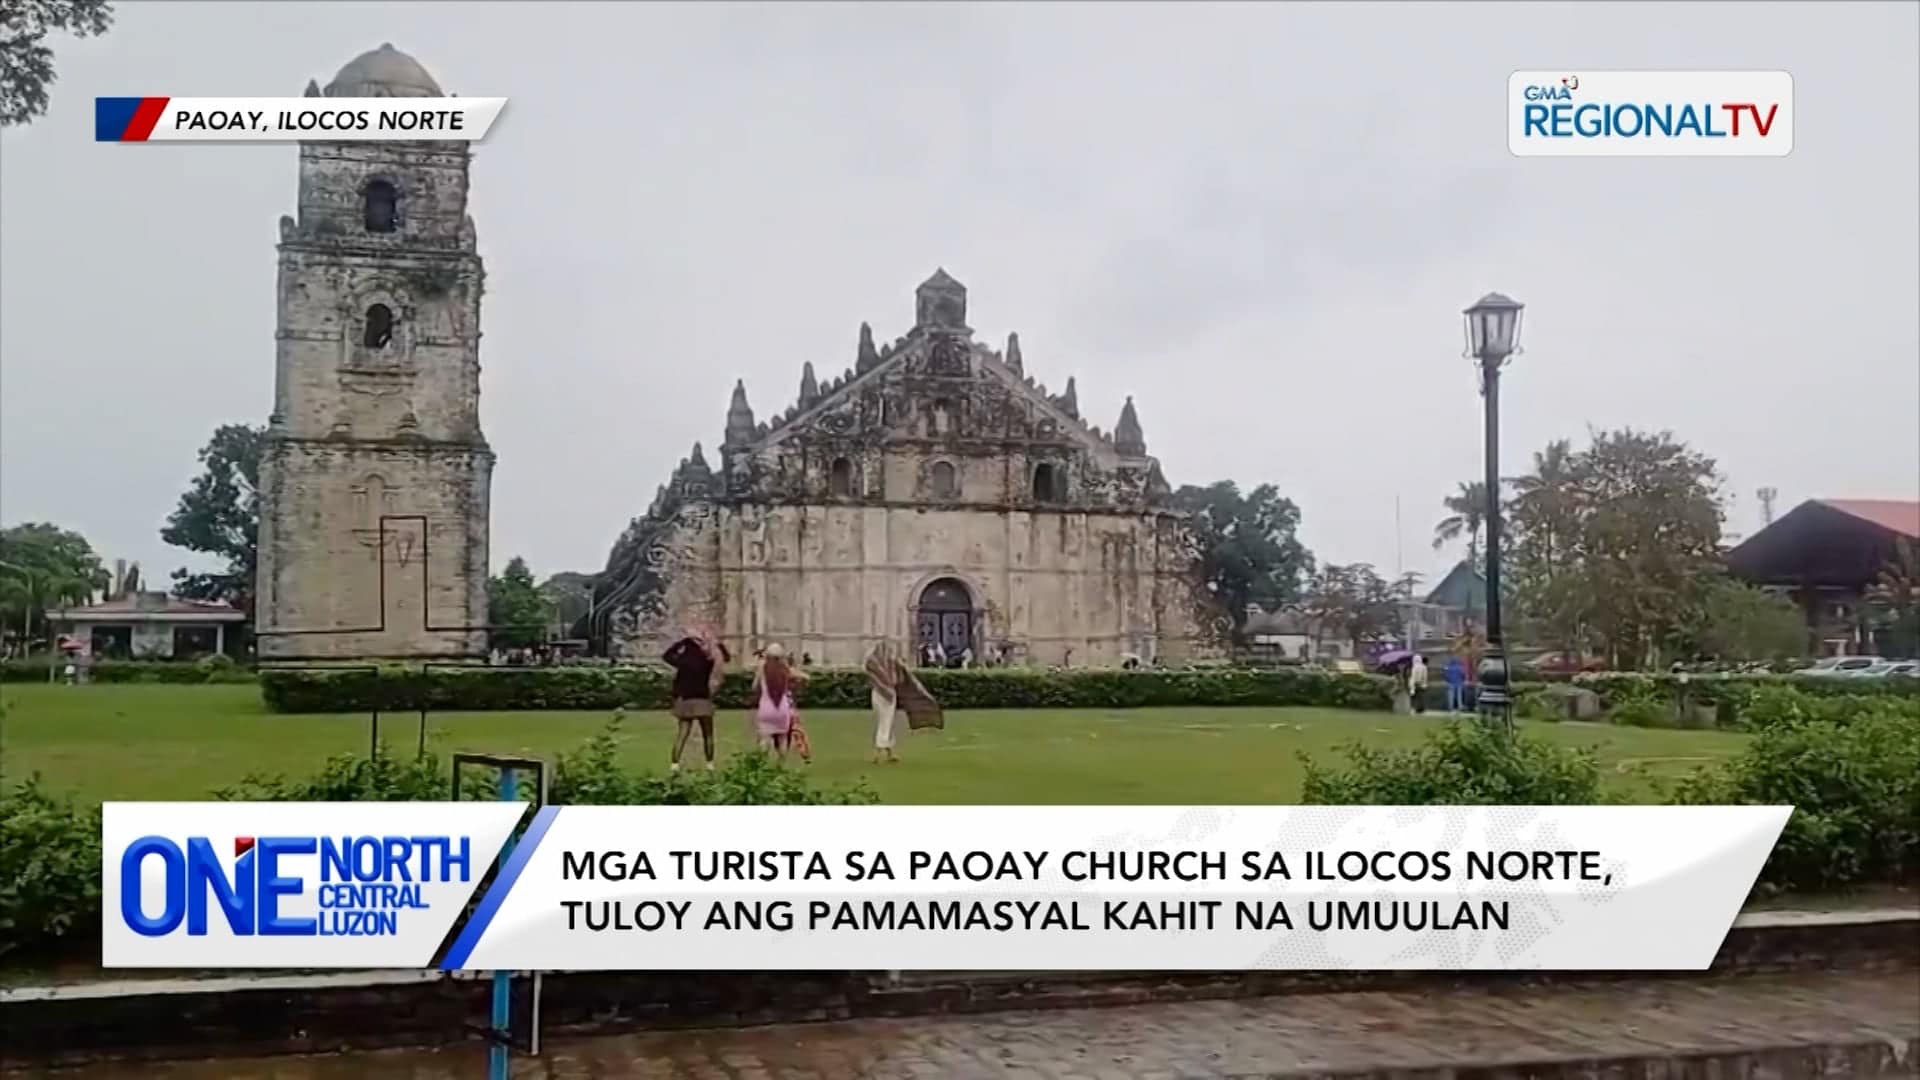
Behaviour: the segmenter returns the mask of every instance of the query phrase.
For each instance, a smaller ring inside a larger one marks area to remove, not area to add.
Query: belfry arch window
[[[930,475],[932,493],[936,498],[949,499],[959,496],[959,485],[957,473],[954,466],[948,462],[943,461],[933,464]]]
[[[372,349],[383,349],[390,343],[393,331],[393,313],[386,304],[376,303],[367,308],[363,337],[363,346]]]
[[[1065,497],[1065,475],[1056,465],[1049,463],[1041,463],[1035,467],[1032,480],[1032,499],[1037,502],[1054,502],[1063,501]]]
[[[389,233],[396,230],[398,217],[398,191],[391,182],[384,180],[375,180],[367,185],[365,197],[365,228],[370,233]]]
[[[853,467],[849,459],[842,457],[834,460],[830,469],[830,494],[837,498],[851,497],[854,493]]]

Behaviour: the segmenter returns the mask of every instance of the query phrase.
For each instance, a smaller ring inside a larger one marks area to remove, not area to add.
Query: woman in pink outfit
[[[771,748],[779,759],[783,762],[790,746],[795,712],[793,691],[806,677],[786,662],[783,648],[777,643],[768,646],[754,679],[755,725],[761,746]]]

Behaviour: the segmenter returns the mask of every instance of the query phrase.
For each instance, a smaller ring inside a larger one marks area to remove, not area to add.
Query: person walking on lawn
[[[1460,656],[1454,654],[1449,659],[1444,671],[1444,677],[1447,688],[1447,712],[1452,713],[1464,711],[1465,702],[1466,667]]]
[[[730,659],[723,645],[708,630],[694,630],[672,645],[662,657],[674,671],[671,708],[677,722],[677,732],[671,753],[671,771],[678,773],[682,756],[697,722],[701,732],[706,766],[710,772],[715,768],[714,715],[713,697],[724,674],[724,665]]]

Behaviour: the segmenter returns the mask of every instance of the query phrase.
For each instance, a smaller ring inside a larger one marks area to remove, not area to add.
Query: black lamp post
[[[1486,567],[1487,608],[1486,617],[1487,649],[1480,668],[1478,707],[1484,718],[1510,732],[1512,721],[1508,666],[1505,658],[1501,616],[1501,484],[1498,461],[1499,407],[1498,391],[1501,369],[1519,350],[1519,336],[1523,304],[1498,293],[1490,293],[1464,311],[1468,356],[1478,364],[1485,407]]]

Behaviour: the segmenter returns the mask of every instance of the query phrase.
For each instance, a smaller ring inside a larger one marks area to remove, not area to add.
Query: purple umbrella
[[[1377,655],[1374,659],[1376,666],[1383,668],[1391,668],[1410,661],[1414,655],[1410,650],[1402,649],[1390,649]]]

